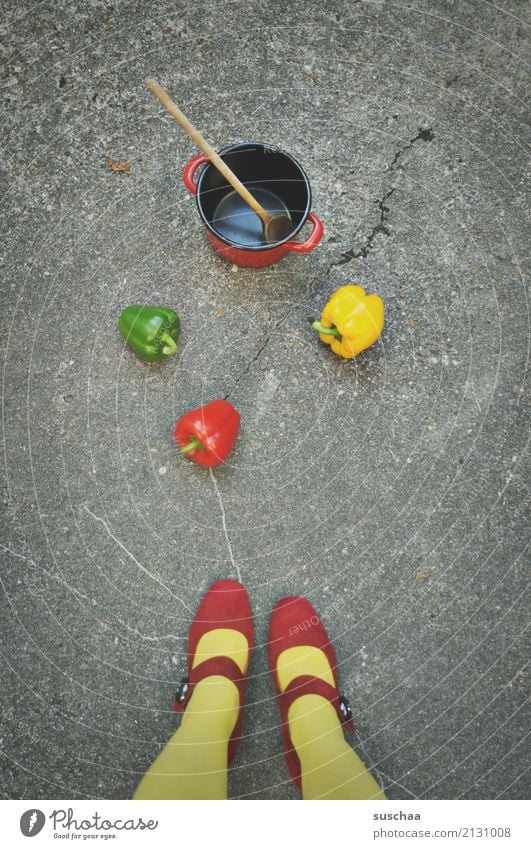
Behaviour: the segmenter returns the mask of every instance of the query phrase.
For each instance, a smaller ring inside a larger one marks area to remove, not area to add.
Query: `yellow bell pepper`
[[[355,285],[346,285],[336,290],[324,308],[320,321],[313,322],[312,327],[318,332],[322,341],[330,346],[335,353],[344,358],[350,359],[372,345],[381,335],[384,324],[384,305],[382,299],[376,294],[367,295],[362,287]]]

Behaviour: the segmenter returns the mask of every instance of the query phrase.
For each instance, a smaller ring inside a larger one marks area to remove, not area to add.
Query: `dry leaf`
[[[115,160],[109,155],[107,157],[107,164],[109,168],[113,171],[124,172],[129,173],[131,170],[131,164],[128,162],[119,162]]]

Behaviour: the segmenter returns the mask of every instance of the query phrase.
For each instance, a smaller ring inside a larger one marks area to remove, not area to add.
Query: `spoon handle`
[[[182,128],[192,139],[195,143],[208,157],[211,162],[237,192],[257,214],[266,225],[271,217],[257,200],[253,196],[202,135],[192,124],[172,100],[164,89],[153,78],[148,78],[145,83],[149,89],[156,97]]]

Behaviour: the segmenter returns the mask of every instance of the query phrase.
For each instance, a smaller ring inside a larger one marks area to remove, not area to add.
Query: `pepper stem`
[[[188,453],[194,450],[204,450],[204,447],[200,440],[193,436],[188,443],[184,446],[179,449],[183,453]]]
[[[159,335],[159,340],[164,343],[164,347],[162,349],[162,353],[165,355],[170,355],[176,353],[177,347],[175,340],[171,336],[169,332],[165,331]]]
[[[320,321],[316,321],[311,324],[313,329],[322,334],[327,335],[332,335],[341,340],[341,335],[336,327],[327,328],[322,325]]]

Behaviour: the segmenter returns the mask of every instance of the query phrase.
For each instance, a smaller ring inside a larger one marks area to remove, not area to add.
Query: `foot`
[[[346,725],[353,731],[350,709],[347,702],[338,694],[337,665],[334,650],[329,637],[316,611],[307,599],[294,596],[281,599],[275,606],[271,616],[268,649],[269,665],[276,686],[281,714],[284,748],[290,773],[297,786],[301,787],[301,766],[298,747],[315,738],[316,728],[327,725],[339,729],[341,737],[344,741],[342,725]]]
[[[204,705],[204,699],[195,700],[194,695],[200,689],[202,696],[210,693],[209,701],[214,711],[226,701],[234,702],[235,692],[237,710],[229,734],[229,761],[233,756],[240,738],[247,681],[247,675],[254,644],[252,613],[246,590],[239,582],[229,579],[214,582],[204,596],[190,628],[188,640],[188,678],[182,682],[174,700],[174,709],[179,712],[186,707],[187,714],[193,703]]]
[[[212,712],[216,712],[216,735],[221,731],[223,737],[229,739],[237,722],[240,703],[240,695],[237,687],[228,677],[221,675],[208,675],[197,683],[183,716],[182,725],[190,729],[191,734],[196,726],[199,734],[204,739],[205,725],[202,721],[202,708],[206,703],[212,706]],[[240,631],[219,628],[205,633],[199,640],[192,662],[192,670],[211,658],[226,657],[235,662],[241,673],[245,673],[248,667],[250,654],[248,641]]]
[[[277,661],[277,675],[281,692],[285,692],[291,682],[300,676],[309,676],[320,679],[331,686],[335,686],[333,673],[330,664],[323,651],[309,645],[293,647],[282,652]],[[288,719],[290,735],[296,748],[307,742],[313,735],[312,725],[325,715],[336,718],[336,712],[328,700],[320,695],[307,694],[295,699],[288,710]]]

